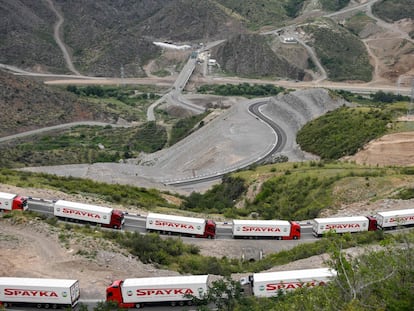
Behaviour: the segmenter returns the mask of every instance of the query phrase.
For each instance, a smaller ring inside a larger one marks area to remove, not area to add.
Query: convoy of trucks
[[[194,237],[203,238],[215,238],[216,232],[216,225],[214,221],[200,218],[186,217],[153,213],[149,213],[146,218],[146,230],[150,232],[160,232],[166,234],[176,234]]]
[[[106,300],[116,302],[120,308],[141,308],[145,305],[156,304],[168,304],[172,306],[186,304],[190,305],[192,301],[190,296],[194,296],[200,299],[204,297],[207,293],[211,282],[208,275],[191,275],[187,276],[141,278],[137,278],[114,281],[106,290]],[[311,269],[262,273],[255,273],[247,277],[240,280],[242,292],[246,295],[253,295],[257,297],[272,297],[276,296],[281,292],[291,291],[300,288],[311,288],[317,286],[322,286],[329,282],[337,275],[336,271],[328,268],[320,268],[316,269]]]
[[[22,306],[42,308],[51,308],[55,309],[59,307],[64,308],[74,308],[77,304],[80,297],[80,288],[78,280],[60,279],[28,278],[6,277],[0,277],[0,307],[2,304],[5,308],[13,306]]]
[[[330,281],[337,275],[336,271],[328,268],[319,268],[317,269],[309,269],[301,270],[285,271],[262,273],[255,273],[247,277],[240,280],[243,291],[245,295],[253,295],[257,297],[272,297],[277,296],[280,291],[284,292],[306,287],[307,288],[324,285]]]
[[[6,211],[17,210],[26,210],[28,207],[27,198],[14,194],[0,192],[0,211],[2,210]]]
[[[188,276],[158,277],[144,278],[133,278],[115,281],[106,289],[106,300],[116,302],[120,308],[140,308],[148,304],[156,304],[160,303],[169,304],[172,306],[186,304],[191,305],[191,297],[185,295],[194,296],[201,299],[207,291],[209,284],[209,275],[190,275]]]
[[[100,225],[103,227],[105,227],[117,229],[121,229],[124,222],[124,214],[122,211],[100,206],[73,202],[63,200],[59,200],[55,202],[53,207],[54,211],[54,215],[60,219],[67,220],[76,221]]]
[[[192,300],[186,295],[191,295],[200,298],[207,293],[210,281],[208,275],[147,278],[133,278],[114,281],[106,290],[106,300],[116,302],[120,308],[139,308],[148,304],[163,304],[178,305],[191,304]],[[74,308],[78,303],[80,296],[79,280],[0,277],[0,307],[23,306],[42,308]],[[259,297],[271,297],[283,292],[305,287],[312,287],[324,285],[336,276],[336,271],[326,268],[264,273],[255,273],[240,280],[243,292],[247,295],[253,295]],[[317,218],[313,220],[312,231],[317,238],[327,232],[332,231],[340,234],[367,231],[394,229],[399,226],[414,226],[414,209],[377,212],[374,216],[361,216],[326,218]],[[59,218],[97,224],[106,227],[120,229],[124,222],[124,215],[122,211],[100,206],[58,200],[53,205],[54,215]],[[185,235],[194,237],[211,238],[216,237],[216,225],[214,221],[205,219],[150,213],[146,218],[146,229],[163,233]],[[301,227],[297,222],[278,220],[232,220],[233,238],[271,238],[287,240],[301,238]],[[28,208],[27,198],[13,194],[0,192],[0,210],[24,210]]]
[[[300,239],[301,233],[301,229],[300,224],[292,221],[278,220],[232,220],[232,233],[234,238],[271,238],[275,239],[284,240]]]
[[[350,233],[366,231],[373,231],[377,230],[377,221],[374,217],[356,216],[346,217],[324,218],[317,218],[313,220],[312,231],[314,236],[319,237],[328,232],[333,231],[337,233]]]
[[[414,225],[414,209],[379,212],[373,216],[360,216],[325,218],[316,218],[312,220],[312,232],[314,236],[319,237],[328,232],[332,231],[340,234],[367,231],[394,229],[399,226],[409,226]],[[58,200],[53,205],[54,215],[60,219],[89,223],[115,229],[121,229],[124,223],[124,212],[111,208],[62,200]],[[149,213],[146,219],[146,231],[151,232],[157,232],[167,234],[175,234],[200,238],[216,238],[216,223],[212,220],[197,218],[153,213]],[[233,238],[268,238],[283,240],[301,239],[301,226],[298,222],[283,220],[231,220]],[[26,210],[28,206],[28,199],[15,194],[0,192],[0,210]]]
[[[106,302],[116,302],[119,308],[141,308],[145,305],[167,304],[171,306],[192,305],[192,296],[200,299],[205,298],[212,283],[210,275],[188,275],[182,276],[131,278],[113,281],[106,289]],[[78,280],[64,279],[5,277],[0,277],[0,306],[6,307],[21,306],[41,308],[59,308],[74,309],[79,302],[81,289]],[[324,285],[336,276],[336,271],[326,268],[312,269],[262,273],[255,273],[246,278],[240,280],[242,291],[245,295],[253,295],[259,297],[272,297],[277,295],[282,291],[289,291],[305,287],[309,288]]]

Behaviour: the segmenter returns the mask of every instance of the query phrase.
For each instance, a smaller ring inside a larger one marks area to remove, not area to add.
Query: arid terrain
[[[376,140],[372,141],[359,152],[356,155],[345,158],[350,161],[354,161],[358,164],[375,165],[395,165],[410,166],[414,165],[414,132],[405,132],[403,133],[399,133],[386,135]]]

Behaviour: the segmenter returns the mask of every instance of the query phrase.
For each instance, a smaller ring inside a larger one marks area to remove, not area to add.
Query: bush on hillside
[[[194,211],[208,213],[223,213],[234,206],[234,202],[247,190],[243,179],[239,177],[233,177],[226,175],[222,178],[222,183],[214,186],[204,194],[202,194],[195,192],[191,193],[182,204],[181,208]]]
[[[322,6],[324,10],[331,11],[336,11],[340,10],[345,7],[349,4],[350,0],[319,0],[319,1]]]
[[[237,85],[233,84],[215,85],[203,85],[199,87],[197,91],[204,94],[212,94],[226,96],[273,96],[285,90],[283,87],[280,87],[269,84],[259,85],[261,84],[255,84],[251,85],[248,83],[242,83]]]
[[[386,126],[391,120],[390,114],[377,109],[372,109],[366,111],[344,107],[328,113],[308,123],[298,132],[297,141],[303,150],[318,155],[324,159],[338,159],[344,156],[354,154],[367,143],[371,140],[380,136],[386,132]]]

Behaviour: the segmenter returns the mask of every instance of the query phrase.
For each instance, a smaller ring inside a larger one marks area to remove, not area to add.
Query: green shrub
[[[282,87],[279,87],[269,84],[262,85],[258,84],[251,85],[247,83],[243,83],[236,85],[231,84],[219,85],[212,85],[212,84],[200,86],[197,90],[199,93],[208,94],[212,94],[226,96],[252,96],[256,97],[261,96],[273,96],[286,90]]]
[[[390,114],[378,109],[373,109],[365,111],[343,107],[328,113],[308,123],[298,132],[297,141],[303,150],[319,155],[324,159],[338,159],[344,156],[354,154],[369,141],[382,135],[387,131],[387,125],[391,119]]]

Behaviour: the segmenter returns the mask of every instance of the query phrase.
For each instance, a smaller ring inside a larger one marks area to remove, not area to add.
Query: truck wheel
[[[293,239],[296,240],[299,238],[296,236],[294,236]]]
[[[9,307],[12,305],[8,303],[2,303],[4,304],[0,304],[0,306],[3,306],[5,308]]]
[[[118,229],[118,226],[114,225],[116,226],[113,226],[113,229]]]
[[[184,301],[180,301],[179,304],[179,306],[184,306]]]
[[[55,304],[53,304],[52,307],[53,309],[57,309],[57,305]]]
[[[169,304],[174,307],[176,306],[176,302],[174,301]]]
[[[192,305],[192,301],[190,299],[187,303],[188,306],[191,306]]]
[[[37,304],[36,306],[39,310],[42,306],[41,304]]]
[[[49,304],[45,304],[44,307],[45,309],[49,309]]]
[[[135,304],[136,309],[139,309],[143,306],[139,303]]]

